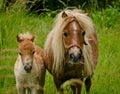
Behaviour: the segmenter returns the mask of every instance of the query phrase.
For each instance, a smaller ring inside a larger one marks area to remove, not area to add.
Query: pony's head
[[[94,24],[93,24],[91,19],[85,13],[79,12],[75,10],[64,10],[58,14],[56,19],[55,24],[52,30],[49,34],[47,39],[45,45],[46,54],[50,55],[52,53],[54,55],[51,55],[53,58],[53,72],[60,73],[63,69],[63,65],[64,67],[65,63],[80,64],[85,65],[84,69],[90,73],[91,72],[91,68],[89,66],[90,63],[93,63],[91,53],[91,48],[89,42],[89,36],[95,32]]]
[[[83,28],[81,26],[77,19],[78,18],[73,17],[75,16],[71,17],[73,16],[69,17],[65,12],[66,11],[64,11],[61,16],[62,16],[63,19],[65,19],[65,21],[69,22],[64,26],[62,34],[63,32],[63,35],[62,35],[64,47],[68,58],[67,57],[68,62],[67,60],[68,63],[77,64],[81,63],[82,65],[83,61],[82,63],[81,60],[83,57],[83,46],[88,44],[85,42],[85,37],[84,39],[85,35],[85,32]]]
[[[33,43],[35,36],[33,35],[28,34],[30,33],[24,33],[26,34],[21,34],[16,36],[17,40],[18,44],[19,42],[18,52],[21,59],[21,63],[22,63],[26,72],[29,73],[31,71],[33,62],[34,61],[34,57],[33,59],[35,52],[34,43]]]

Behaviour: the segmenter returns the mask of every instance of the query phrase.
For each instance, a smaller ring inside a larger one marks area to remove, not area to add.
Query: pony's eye
[[[63,33],[66,38],[68,35],[68,34],[69,33],[65,32]]]
[[[34,54],[36,52],[34,51],[31,53]]]

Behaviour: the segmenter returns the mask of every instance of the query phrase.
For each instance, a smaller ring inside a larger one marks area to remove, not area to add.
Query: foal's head
[[[63,19],[70,20],[69,22],[65,27],[63,31],[63,40],[65,48],[67,52],[68,58],[68,63],[76,64],[81,63],[82,63],[81,60],[83,57],[83,52],[82,54],[83,46],[83,45],[87,45],[84,39],[85,33],[85,32],[82,28],[80,24],[76,18],[74,17],[68,17],[66,13],[64,11],[62,15]]]
[[[32,67],[32,66],[34,59],[35,50],[33,41],[34,41],[35,36],[33,36],[28,33],[21,35],[17,35],[17,37],[16,37],[19,44],[18,51],[22,61],[21,63],[23,64],[24,68],[24,70],[28,73],[31,71]]]

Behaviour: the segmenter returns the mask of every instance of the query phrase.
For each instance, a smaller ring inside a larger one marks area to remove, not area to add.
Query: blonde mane
[[[51,51],[53,54],[54,61],[53,63],[52,72],[58,74],[61,72],[64,65],[64,61],[65,51],[62,38],[62,35],[64,27],[70,22],[72,18],[76,18],[79,23],[83,29],[86,33],[86,35],[85,39],[88,45],[89,46],[84,46],[83,50],[83,54],[85,59],[84,74],[86,76],[91,75],[94,71],[94,66],[93,68],[94,64],[92,54],[92,50],[88,40],[89,40],[89,35],[93,33],[94,32],[95,32],[94,24],[93,24],[91,19],[85,14],[77,11],[75,10],[71,11],[73,10],[65,10],[61,12],[57,15],[57,17],[55,23],[55,25],[52,30],[49,34],[45,43],[45,48],[46,54],[50,55],[49,54]],[[64,12],[66,13],[68,17],[66,18],[62,18],[62,13]]]

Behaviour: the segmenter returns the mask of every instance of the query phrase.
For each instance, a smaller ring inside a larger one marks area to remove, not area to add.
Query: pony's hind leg
[[[91,80],[91,76],[90,76],[86,78],[85,83],[86,90],[87,94],[89,94],[91,85],[92,84]]]

